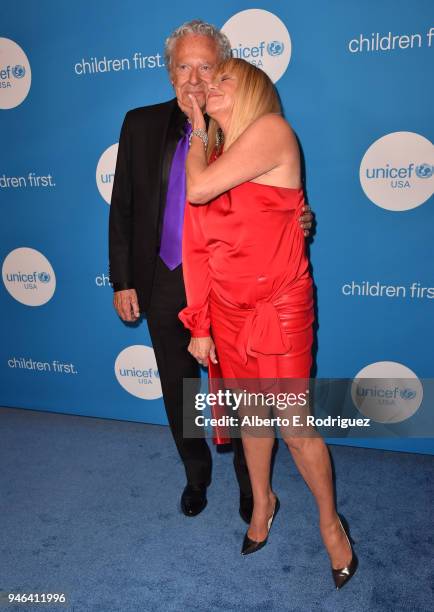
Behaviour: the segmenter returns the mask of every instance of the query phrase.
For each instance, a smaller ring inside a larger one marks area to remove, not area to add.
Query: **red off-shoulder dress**
[[[205,205],[186,204],[183,239],[183,271],[188,305],[178,316],[194,337],[212,336],[215,343],[222,377],[230,379],[255,378],[308,378],[311,367],[312,327],[314,319],[312,281],[305,249],[305,238],[298,221],[304,202],[303,190],[261,184],[249,181],[229,190]]]

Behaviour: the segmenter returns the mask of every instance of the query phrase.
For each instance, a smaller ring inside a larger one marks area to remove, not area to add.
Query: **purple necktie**
[[[175,268],[182,262],[182,240],[183,220],[186,196],[186,178],[185,165],[189,147],[189,138],[192,128],[191,123],[187,122],[184,126],[184,135],[178,142],[173,158],[170,171],[165,209],[163,223],[161,245],[159,255],[171,271]]]

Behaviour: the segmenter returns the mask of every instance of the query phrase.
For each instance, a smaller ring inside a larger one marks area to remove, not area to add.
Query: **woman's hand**
[[[208,360],[210,359],[212,363],[216,364],[217,362],[215,346],[213,341],[211,337],[206,337],[200,338],[192,337],[188,346],[188,350],[193,357],[197,360],[200,365],[207,367],[208,365]]]
[[[192,104],[192,117],[190,117],[193,129],[202,129],[206,130],[206,126],[203,114],[199,106],[195,96],[192,94],[188,94]]]
[[[304,236],[307,237],[310,235],[310,231],[312,227],[313,223],[313,219],[314,219],[312,211],[308,205],[304,205],[302,209],[302,216],[299,217],[299,224],[301,228],[304,232]]]

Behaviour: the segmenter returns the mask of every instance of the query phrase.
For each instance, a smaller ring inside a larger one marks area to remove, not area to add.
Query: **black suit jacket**
[[[146,314],[150,301],[156,260],[160,245],[161,229],[171,162],[178,140],[183,135],[182,127],[186,119],[175,99],[164,103],[135,109],[126,113],[121,132],[112,195],[109,220],[109,277],[115,291],[124,289],[135,288],[138,296],[140,311]]]

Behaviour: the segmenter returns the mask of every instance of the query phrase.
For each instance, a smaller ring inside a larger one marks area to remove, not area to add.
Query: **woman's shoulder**
[[[248,129],[253,136],[270,139],[277,144],[281,144],[295,140],[295,135],[290,125],[282,115],[275,113],[268,113],[258,118],[250,125]]]
[[[257,129],[279,131],[292,131],[291,127],[285,118],[281,114],[277,113],[267,113],[256,119],[250,126]]]

